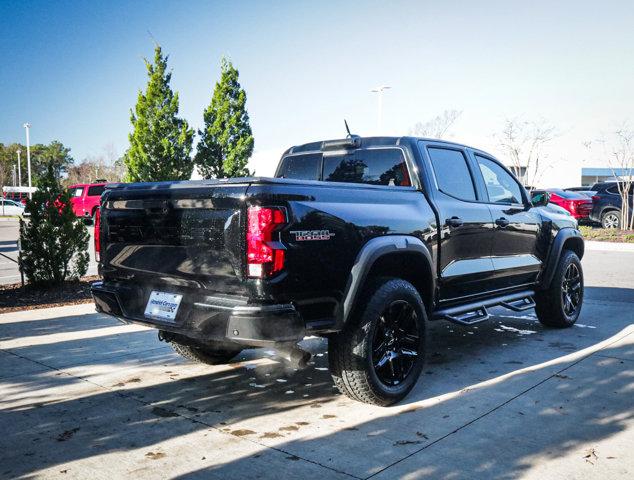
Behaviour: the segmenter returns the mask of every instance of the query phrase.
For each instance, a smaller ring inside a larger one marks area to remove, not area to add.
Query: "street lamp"
[[[378,93],[378,104],[377,121],[377,125],[378,133],[381,133],[382,129],[382,121],[383,99],[383,92],[391,87],[387,85],[382,85],[371,89],[371,93]]]
[[[21,151],[19,148],[17,151],[17,162],[18,182],[18,186],[21,186]]]
[[[31,188],[32,187],[31,180],[31,172],[30,149],[30,143],[29,132],[31,124],[27,122],[23,126],[26,131],[26,136],[27,158],[27,171],[28,179],[29,195],[29,199],[33,198],[32,197],[32,193]]]

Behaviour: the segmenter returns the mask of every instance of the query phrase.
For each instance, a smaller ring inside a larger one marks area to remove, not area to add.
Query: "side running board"
[[[524,311],[535,307],[535,303],[533,297],[536,293],[532,290],[524,291],[491,298],[480,301],[441,309],[434,312],[432,319],[437,320],[447,320],[458,324],[467,326],[482,322],[488,319],[490,315],[487,309],[496,306],[501,306],[517,312]]]

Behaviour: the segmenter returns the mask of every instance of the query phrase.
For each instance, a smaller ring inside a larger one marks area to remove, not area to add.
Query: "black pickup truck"
[[[416,383],[424,362],[427,320],[445,320],[468,326],[487,319],[490,307],[501,306],[517,311],[535,308],[539,321],[550,327],[569,327],[578,319],[583,299],[583,241],[574,219],[547,211],[548,194],[529,199],[526,190],[500,162],[483,151],[450,142],[409,137],[350,138],[316,142],[290,148],[283,155],[274,178],[243,178],[180,182],[109,184],[103,195],[95,235],[101,280],[91,286],[97,309],[125,321],[151,326],[184,357],[206,363],[225,363],[246,347],[271,346],[295,355],[297,342],[309,334],[328,338],[330,370],[337,388],[355,400],[387,406],[402,399]]]

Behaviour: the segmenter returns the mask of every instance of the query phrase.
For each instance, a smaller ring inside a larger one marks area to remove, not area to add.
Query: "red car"
[[[76,216],[94,220],[96,210],[99,204],[101,195],[105,188],[106,182],[102,183],[80,184],[71,185],[69,188],[71,205]]]
[[[592,199],[585,195],[571,191],[566,191],[559,189],[548,189],[544,190],[535,190],[531,193],[534,194],[546,191],[550,194],[550,198],[549,202],[559,206],[570,212],[571,216],[580,221],[589,220],[589,218],[593,205]]]

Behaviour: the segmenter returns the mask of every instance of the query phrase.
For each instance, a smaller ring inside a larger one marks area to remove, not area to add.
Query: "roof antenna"
[[[346,119],[344,119],[344,122],[347,133],[347,138],[352,138],[353,135],[351,133]]]

